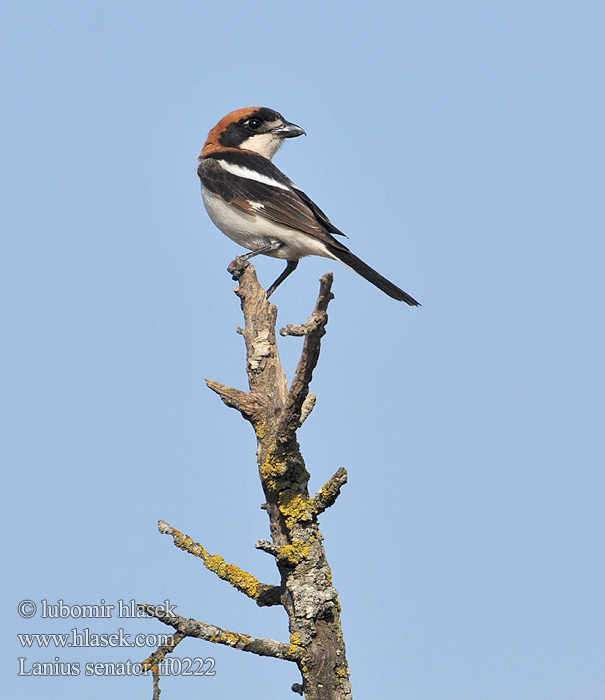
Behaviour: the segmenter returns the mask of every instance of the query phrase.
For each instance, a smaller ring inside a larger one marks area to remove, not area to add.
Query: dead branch
[[[254,424],[256,417],[260,415],[261,410],[253,398],[247,393],[219,383],[206,378],[206,385],[213,391],[218,394],[226,405],[237,410],[248,420]]]
[[[159,700],[161,692],[159,684],[160,676],[159,671],[155,670],[156,669],[151,669],[153,678],[153,700]]]
[[[341,466],[331,478],[320,490],[313,499],[316,514],[320,514],[333,505],[340,493],[341,488],[348,481],[348,475],[345,468]]]
[[[193,541],[191,537],[170,526],[166,521],[160,520],[158,524],[158,530],[163,534],[172,535],[175,546],[197,557],[201,558],[206,568],[214,573],[223,580],[227,581],[235,588],[254,600],[261,606],[274,605],[279,604],[282,591],[281,587],[269,585],[262,583],[251,574],[233,564],[229,564],[219,555],[210,555],[201,544]]]
[[[205,623],[190,618],[186,618],[157,606],[141,603],[137,607],[150,616],[156,618],[165,624],[172,627],[184,637],[196,637],[212,643],[219,644],[242,650],[261,656],[265,656],[297,662],[300,658],[301,650],[294,644],[288,644],[265,638],[256,638],[246,634],[236,633]]]
[[[239,284],[235,291],[240,300],[245,322],[244,328],[237,329],[245,342],[249,392],[232,388],[211,380],[206,383],[229,406],[239,411],[254,427],[257,439],[257,463],[265,498],[262,508],[269,514],[271,541],[259,540],[254,546],[274,556],[281,581],[280,587],[265,584],[217,555],[210,555],[201,544],[161,520],[159,531],[171,535],[176,546],[202,559],[207,568],[261,605],[282,604],[289,618],[290,644],[235,633],[145,604],[138,606],[185,636],[195,637],[265,656],[295,661],[304,681],[292,687],[310,700],[352,700],[351,688],[340,619],[340,606],[325,553],[317,516],[334,503],[347,479],[346,469],[340,468],[313,498],[308,493],[309,476],[296,437],[296,431],[308,417],[315,404],[315,395],[309,393],[309,386],[319,358],[321,343],[328,319],[327,308],[332,298],[332,273],[321,278],[317,303],[306,324],[286,326],[280,334],[304,337],[302,352],[290,388],[279,357],[275,331],[277,311],[258,282],[254,267],[238,258],[228,268]]]
[[[168,653],[172,653],[176,647],[185,637],[185,635],[179,632],[174,632],[176,633],[167,639],[165,644],[159,646],[157,650],[152,654],[146,660],[142,662],[142,666],[143,670],[148,671],[150,670],[155,673],[159,673],[158,665]]]
[[[294,431],[301,425],[301,419],[302,407],[309,393],[309,386],[312,379],[312,375],[319,358],[321,339],[325,333],[325,327],[328,321],[327,308],[329,303],[334,297],[331,291],[333,279],[332,273],[327,273],[320,278],[320,291],[315,308],[304,327],[304,343],[301,355],[288,396],[288,400],[284,417],[284,427]]]

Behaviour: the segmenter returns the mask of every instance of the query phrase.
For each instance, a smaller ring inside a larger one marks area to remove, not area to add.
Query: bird
[[[244,262],[260,254],[286,261],[286,268],[266,291],[268,298],[295,269],[301,258],[310,255],[320,256],[340,261],[394,299],[405,302],[411,306],[420,306],[419,302],[357,257],[336,236],[348,237],[332,224],[324,212],[273,163],[272,159],[285,140],[306,134],[303,128],[286,120],[280,113],[265,107],[247,107],[230,112],[210,130],[199,157],[197,173],[201,181],[203,203],[210,218],[217,228],[232,240],[249,251],[240,257]]]

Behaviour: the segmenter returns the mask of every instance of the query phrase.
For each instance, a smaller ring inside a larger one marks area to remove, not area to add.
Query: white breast
[[[202,195],[204,204],[209,216],[217,228],[232,240],[248,250],[253,251],[277,241],[282,244],[280,248],[270,253],[271,257],[290,260],[296,260],[306,256],[313,255],[337,259],[329,250],[324,242],[317,238],[301,231],[276,223],[262,216],[262,204],[253,205],[258,215],[249,214],[226,202],[219,196],[202,187]]]

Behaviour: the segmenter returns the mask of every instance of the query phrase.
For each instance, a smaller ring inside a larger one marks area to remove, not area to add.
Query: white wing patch
[[[284,190],[289,190],[290,188],[286,185],[256,171],[236,164],[230,163],[222,159],[217,159],[216,162],[226,171],[236,176],[246,178]]]

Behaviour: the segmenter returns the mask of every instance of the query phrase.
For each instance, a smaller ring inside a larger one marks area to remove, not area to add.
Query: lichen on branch
[[[347,478],[346,469],[340,468],[314,497],[309,494],[309,475],[296,436],[297,430],[309,416],[315,404],[315,395],[308,391],[319,358],[321,343],[328,320],[327,307],[333,298],[331,273],[323,275],[315,308],[305,323],[285,326],[281,334],[304,337],[301,355],[290,386],[280,360],[276,337],[277,310],[259,283],[253,266],[236,259],[228,268],[238,282],[235,292],[240,299],[245,325],[237,331],[245,340],[248,391],[233,388],[212,380],[206,380],[208,385],[228,406],[236,409],[253,426],[257,441],[257,465],[265,497],[263,508],[269,516],[271,540],[259,540],[255,546],[274,556],[280,580],[280,585],[264,584],[247,572],[215,555],[210,555],[203,546],[165,522],[160,520],[160,531],[172,536],[175,546],[201,559],[209,570],[261,605],[282,605],[288,615],[290,639],[289,644],[232,632],[144,604],[140,607],[184,636],[192,636],[258,654],[296,662],[302,677],[302,684],[295,683],[293,689],[304,694],[307,700],[352,700],[351,687],[340,618],[340,606],[325,553],[317,516],[334,504]]]

